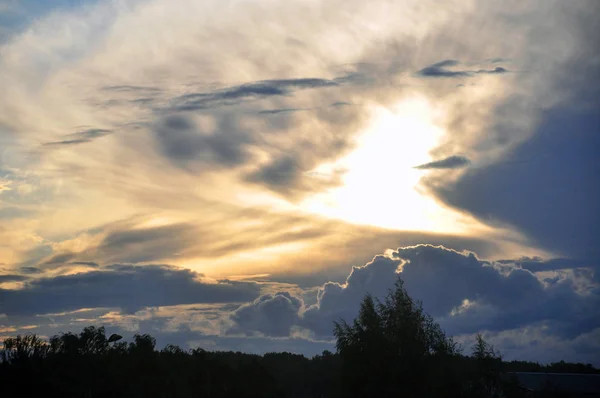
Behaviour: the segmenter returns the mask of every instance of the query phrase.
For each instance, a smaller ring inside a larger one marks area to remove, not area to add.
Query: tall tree
[[[438,324],[424,311],[420,302],[415,302],[407,293],[402,281],[399,277],[393,289],[382,302],[368,295],[362,301],[358,316],[350,326],[345,320],[335,323],[334,333],[337,339],[337,348],[342,360],[342,387],[344,396],[355,397],[388,396],[418,397],[459,395],[460,386],[456,378],[452,376],[455,370],[452,364],[458,353],[457,346],[452,339],[446,336]]]

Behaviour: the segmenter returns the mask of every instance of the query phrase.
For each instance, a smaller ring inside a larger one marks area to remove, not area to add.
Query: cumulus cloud
[[[120,308],[127,312],[134,312],[146,307],[165,306],[177,304],[243,302],[251,300],[258,296],[260,288],[256,283],[231,281],[216,283],[204,282],[199,279],[203,276],[189,270],[163,265],[134,266],[117,264],[95,271],[62,276],[34,279],[26,282],[22,289],[14,290],[0,289],[0,311],[10,316],[43,314],[77,310],[81,308]]]
[[[533,272],[555,271],[560,270],[569,270],[581,268],[596,268],[599,266],[598,261],[567,258],[544,259],[537,257],[525,257],[513,260],[498,260],[498,263],[505,264],[513,264]]]
[[[588,288],[581,292],[573,279],[565,275],[553,279],[541,278],[516,263],[484,261],[471,252],[459,252],[439,246],[418,245],[398,249],[376,257],[364,266],[354,267],[344,284],[329,282],[320,287],[316,304],[303,307],[301,298],[283,292],[280,296],[266,296],[240,309],[243,317],[233,317],[236,330],[256,331],[263,325],[261,332],[268,333],[274,330],[280,335],[295,325],[305,328],[315,336],[331,339],[334,321],[355,319],[362,298],[368,293],[382,299],[392,287],[398,275],[405,281],[405,287],[413,298],[422,301],[424,307],[442,326],[450,335],[462,335],[485,331],[492,333],[544,325],[545,333],[555,339],[571,340],[600,327],[598,307],[600,299],[597,289],[588,284]],[[273,325],[273,320],[278,319],[283,312],[281,324],[277,326]],[[272,306],[261,304],[266,303],[278,303]]]
[[[470,160],[463,156],[458,156],[454,155],[440,160],[427,163],[417,166],[414,168],[423,170],[432,169],[455,169],[462,168],[466,167],[470,165]]]
[[[272,295],[264,295],[258,298],[251,303],[243,305],[236,310],[231,317],[234,323],[233,327],[229,328],[228,333],[232,334],[239,333],[260,333],[266,336],[275,336],[280,337],[289,336],[292,327],[298,323],[298,312],[303,306],[303,300],[286,292],[279,292]]]

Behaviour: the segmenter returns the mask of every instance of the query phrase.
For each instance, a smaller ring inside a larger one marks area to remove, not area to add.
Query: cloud
[[[10,186],[12,183],[12,181],[8,180],[0,180],[0,193],[2,193],[4,191],[9,191],[11,190]]]
[[[303,301],[287,292],[279,292],[273,295],[264,295],[258,298],[251,303],[243,305],[232,314],[231,319],[234,323],[234,326],[228,329],[227,333],[232,334],[241,333],[248,334],[259,333],[266,336],[286,337],[290,335],[291,328],[298,323],[298,312],[303,306]]]
[[[244,180],[252,183],[261,185],[290,199],[309,193],[322,191],[327,188],[338,186],[342,184],[342,177],[345,171],[343,170],[337,170],[330,174],[308,173],[314,166],[314,160],[309,158],[304,158],[304,151],[296,149],[296,152],[283,154],[277,156],[268,162],[260,166],[255,170],[245,175]],[[344,145],[342,142],[337,145]]]
[[[281,108],[279,109],[274,109],[262,110],[258,112],[259,114],[268,115],[287,114],[301,111],[308,110],[309,109],[291,108]]]
[[[461,63],[456,60],[452,60],[448,59],[428,66],[418,71],[417,74],[423,77],[469,77],[478,74],[501,74],[508,73],[507,69],[503,67],[496,67],[490,70],[480,69],[475,71],[463,70],[451,70],[447,68],[457,66]],[[497,59],[496,62],[500,62]]]
[[[88,261],[76,261],[69,264],[76,265],[80,265],[89,267],[94,268],[98,268],[99,266],[97,263]]]
[[[457,155],[445,158],[441,160],[431,162],[414,167],[414,168],[423,170],[430,169],[454,169],[463,168],[469,166],[471,162],[468,158],[461,156],[455,156]]]
[[[133,85],[112,85],[108,86],[102,87],[102,91],[103,90],[111,92],[128,93],[158,93],[162,91],[162,90],[156,87],[139,86]]]
[[[275,190],[286,188],[293,186],[296,184],[302,170],[302,167],[297,157],[285,155],[276,159],[262,167],[258,170],[247,177],[248,181],[265,184]]]
[[[202,275],[189,270],[165,265],[154,265],[136,266],[115,264],[96,271],[62,276],[40,278],[28,281],[22,289],[14,290],[0,289],[0,312],[9,316],[44,314],[77,310],[81,308],[120,308],[127,312],[133,312],[148,307],[166,306],[182,304],[243,302],[252,300],[258,296],[260,289],[259,285],[248,282],[227,282],[213,283],[200,281]]]
[[[208,261],[227,264],[227,268],[218,269],[220,276],[247,274],[249,270],[260,268],[262,273],[270,273],[266,280],[297,283],[305,287],[312,287],[331,280],[344,281],[348,274],[348,264],[364,263],[369,260],[373,251],[382,251],[391,246],[417,244],[421,242],[450,246],[460,249],[472,249],[486,256],[506,255],[502,240],[491,241],[483,237],[471,237],[410,231],[394,231],[369,226],[351,225],[344,222],[303,214],[283,212],[273,212],[260,208],[243,208],[208,202],[199,202],[195,204],[210,211],[210,217],[195,218],[191,216],[179,219],[175,218],[162,225],[151,226],[156,217],[152,214],[136,217],[96,228],[77,232],[72,238],[50,246],[42,244],[35,250],[28,253],[20,265],[36,267],[54,272],[71,272],[83,267],[74,263],[94,262],[100,264],[123,263],[161,263],[176,264],[182,261],[192,263]],[[276,254],[265,260],[261,253],[264,248],[273,248]],[[280,251],[281,247],[298,247],[292,252]],[[328,253],[324,257],[318,253]]]
[[[336,102],[332,103],[328,106],[335,107],[342,107],[355,105],[349,102],[342,101],[338,101]]]
[[[76,254],[75,253],[67,252],[62,252],[64,253],[60,253],[53,255],[49,258],[40,263],[39,265],[43,267],[48,266],[59,266],[75,258]]]
[[[43,144],[46,146],[75,145],[90,142],[94,140],[108,135],[114,132],[111,130],[94,128],[81,131],[76,133],[71,134],[64,136],[69,139],[58,141],[50,142]]]
[[[222,120],[219,131],[210,133],[202,132],[190,117],[182,115],[173,115],[165,118],[155,129],[155,137],[161,152],[175,165],[181,167],[188,167],[198,161],[209,166],[233,167],[241,164],[249,157],[246,147],[252,141],[250,136],[237,134],[234,118]]]
[[[306,351],[313,340],[331,341],[333,322],[341,319],[352,320],[356,315],[361,301],[367,292],[382,299],[400,274],[411,297],[423,302],[424,307],[448,333],[469,344],[475,332],[482,332],[504,352],[507,358],[535,359],[533,346],[560,347],[560,353],[539,356],[543,361],[584,358],[577,350],[599,329],[600,291],[591,279],[582,285],[576,278],[589,278],[587,274],[577,275],[546,269],[539,272],[556,272],[553,278],[538,276],[522,266],[542,259],[527,258],[494,262],[481,260],[473,252],[459,252],[439,246],[418,245],[396,249],[375,257],[364,266],[353,267],[344,283],[327,282],[319,288],[315,304],[310,305],[303,299],[302,290],[272,292],[256,298],[260,291],[257,284],[223,281],[212,287],[219,292],[202,290],[207,288],[193,272],[165,266],[144,266],[140,267],[117,265],[106,268],[106,274],[134,273],[116,284],[112,277],[106,280],[97,276],[100,271],[66,277],[46,278],[44,283],[25,282],[24,296],[17,297],[15,291],[0,291],[0,312],[7,314],[14,324],[15,317],[36,313],[71,311],[81,307],[96,308],[101,307],[124,308],[125,312],[115,319],[115,325],[134,321],[136,329],[168,334],[173,339],[214,341],[222,339],[241,339],[268,338],[282,339],[281,343],[295,337],[303,339]],[[182,304],[203,303],[243,302],[254,300],[233,308],[218,304],[219,308],[195,306],[181,307]],[[164,314],[135,312],[147,307],[170,306],[175,306]],[[269,351],[269,339],[260,342],[260,348]],[[210,335],[219,330],[223,332],[225,336]],[[274,285],[273,289],[285,289],[289,287]],[[144,277],[145,271],[158,276]],[[315,290],[307,289],[304,294],[311,294]],[[82,322],[89,318],[81,313]],[[104,287],[99,295],[97,285]],[[24,325],[32,323],[23,318]]]
[[[172,99],[168,110],[177,112],[201,110],[226,105],[232,105],[237,104],[241,101],[259,99],[275,96],[283,96],[289,94],[295,90],[336,86],[339,84],[336,81],[317,78],[299,78],[297,79],[283,79],[267,80],[249,83],[244,84],[210,92],[192,93],[183,95]]]
[[[595,268],[599,266],[598,261],[577,259],[564,258],[546,259],[526,257],[514,260],[498,260],[498,263],[505,264],[513,264],[533,272],[555,271],[560,270],[569,270],[581,268]]]
[[[570,106],[557,106],[545,112],[533,138],[513,150],[511,157],[485,167],[471,168],[456,181],[440,183],[432,180],[425,182],[440,199],[449,205],[472,214],[485,222],[510,224],[522,232],[536,244],[563,257],[583,259],[594,259],[600,257],[600,247],[596,244],[600,239],[600,188],[596,182],[600,167],[595,149],[600,143],[600,137],[595,133],[600,122],[597,110],[572,110]]]
[[[0,275],[0,284],[10,282],[17,282],[24,281],[30,278],[26,277],[28,276],[18,275]]]
[[[24,274],[34,274],[43,273],[43,270],[39,268],[34,267],[30,267],[26,266],[27,267],[22,267],[20,268],[20,272]]]
[[[600,292],[590,279],[583,289],[567,274],[561,274],[553,279],[542,279],[515,263],[483,261],[471,252],[459,252],[439,246],[419,245],[397,249],[375,257],[364,266],[354,267],[344,283],[328,282],[319,288],[316,304],[304,307],[302,298],[283,292],[280,297],[269,295],[239,309],[243,316],[231,318],[236,322],[233,330],[240,331],[282,334],[294,327],[306,328],[312,335],[327,339],[332,337],[333,322],[342,319],[350,321],[356,316],[361,301],[367,292],[382,299],[392,287],[398,275],[404,280],[406,288],[413,299],[422,301],[424,309],[432,315],[450,335],[472,334],[481,331],[497,333],[502,331],[544,325],[545,333],[555,339],[572,340],[599,327]],[[280,325],[272,325],[276,319],[281,319]]]
[[[420,70],[418,74],[424,77],[461,77],[470,76],[469,72],[463,71],[452,71],[445,68],[458,65],[460,63],[456,60],[445,60],[440,62],[433,64]]]
[[[382,255],[378,255],[365,265],[360,267],[353,267],[344,284],[333,282],[325,283],[319,290],[317,297],[317,303],[307,308],[303,315],[302,325],[320,336],[332,336],[333,328],[333,322],[343,319],[350,321],[356,317],[360,303],[366,294],[370,293],[376,297],[383,297],[393,285],[400,265],[400,261]]]
[[[81,266],[96,268],[99,262],[105,264],[113,262],[122,263],[139,263],[161,261],[166,258],[175,258],[198,246],[202,246],[202,239],[199,243],[200,228],[190,223],[176,223],[152,227],[139,227],[135,225],[136,220],[130,220],[107,225],[93,232],[85,231],[74,238],[72,245],[76,246],[77,252],[69,249],[53,254],[39,263],[40,268],[51,268]]]
[[[501,74],[508,73],[508,70],[503,67],[497,67],[491,70],[487,70],[481,69],[475,72],[475,73],[482,74]]]

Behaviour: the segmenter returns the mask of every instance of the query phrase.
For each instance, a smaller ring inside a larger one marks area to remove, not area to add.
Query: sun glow
[[[342,168],[346,170],[343,186],[333,189],[328,192],[314,196],[303,203],[303,208],[325,216],[342,219],[349,222],[403,230],[417,230],[446,233],[464,231],[466,227],[460,214],[444,208],[433,199],[418,192],[417,187],[420,179],[426,171],[415,169],[414,166],[432,161],[429,152],[438,145],[445,131],[433,124],[434,110],[425,99],[411,99],[400,103],[393,108],[375,108],[373,112],[373,123],[358,139],[355,151],[334,164],[323,166],[315,171],[324,173],[328,169]]]

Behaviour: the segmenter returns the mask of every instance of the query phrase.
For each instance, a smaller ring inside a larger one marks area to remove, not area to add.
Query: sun
[[[390,108],[378,107],[373,108],[371,125],[359,136],[355,150],[347,156],[334,164],[324,165],[321,169],[344,168],[347,172],[343,179],[343,185],[312,197],[301,204],[303,208],[314,213],[355,223],[394,229],[427,231],[445,233],[460,233],[464,228],[461,215],[441,206],[433,198],[425,196],[416,189],[425,172],[413,167],[431,161],[430,151],[439,144],[444,135],[444,130],[434,124],[435,110],[425,98],[413,98],[403,101]]]

